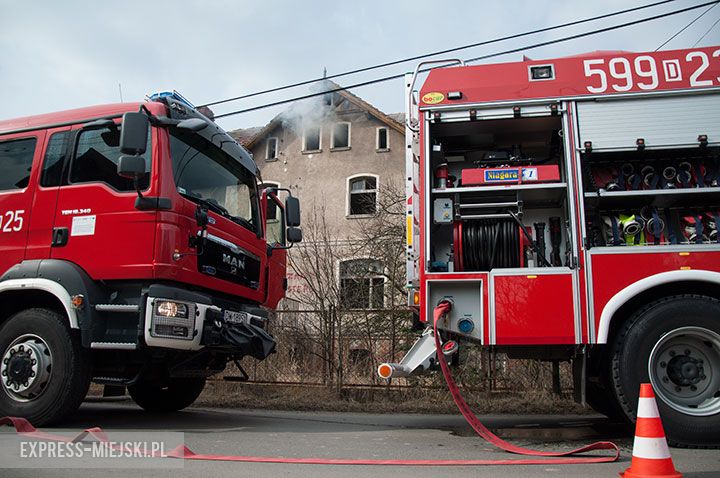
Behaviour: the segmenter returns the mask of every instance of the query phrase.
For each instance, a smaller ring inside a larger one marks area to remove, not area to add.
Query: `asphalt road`
[[[197,453],[267,456],[390,459],[511,459],[517,457],[498,450],[476,437],[460,416],[440,415],[322,413],[193,408],[173,415],[146,414],[128,402],[114,403],[85,403],[71,421],[63,426],[63,431],[98,426],[108,431],[184,431],[186,445]],[[171,477],[199,476],[266,477],[292,476],[333,477],[396,477],[400,474],[417,478],[445,476],[523,477],[574,476],[615,476],[629,466],[632,440],[619,426],[600,416],[503,416],[480,416],[485,424],[516,444],[550,450],[574,447],[596,440],[613,439],[622,449],[622,461],[611,464],[454,467],[338,466],[186,461],[181,469],[112,470],[112,476]],[[687,478],[720,476],[720,454],[715,450],[693,450],[671,449],[675,465]],[[0,476],[25,477],[95,477],[106,474],[96,469],[0,469]]]

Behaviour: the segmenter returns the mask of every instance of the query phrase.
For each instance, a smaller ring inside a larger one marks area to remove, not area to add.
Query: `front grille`
[[[205,239],[203,247],[202,254],[198,256],[198,271],[204,274],[212,276],[224,280],[229,281],[255,289],[259,288],[260,270],[260,262],[258,258],[244,250],[234,251],[229,248],[210,239]]]

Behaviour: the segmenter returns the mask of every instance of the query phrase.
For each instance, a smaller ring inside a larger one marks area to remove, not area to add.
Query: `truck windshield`
[[[170,130],[170,143],[174,178],[178,192],[185,197],[195,202],[204,204],[210,209],[255,232],[259,230],[258,207],[256,181],[250,172],[231,156],[215,145],[194,133]]]

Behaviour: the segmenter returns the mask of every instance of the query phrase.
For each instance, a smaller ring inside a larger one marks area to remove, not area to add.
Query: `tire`
[[[26,418],[36,427],[55,423],[77,410],[88,391],[92,369],[90,352],[82,347],[76,333],[70,330],[65,316],[49,309],[35,308],[18,312],[3,323],[0,330],[0,416],[14,416]]]
[[[628,420],[635,422],[640,383],[652,383],[668,442],[675,446],[706,448],[720,448],[720,300],[694,295],[679,295],[661,299],[648,305],[631,316],[616,336],[611,348],[611,381],[618,403]]]
[[[625,414],[618,405],[614,390],[611,384],[610,373],[610,368],[607,350],[601,350],[592,355],[589,362],[589,367],[594,377],[593,379],[586,379],[585,385],[586,389],[586,402],[593,410],[610,418],[621,422],[625,421]]]
[[[593,410],[613,420],[616,420],[621,422],[625,420],[625,413],[618,407],[616,397],[613,390],[608,389],[607,386],[603,387],[603,385],[587,381],[586,384],[586,402]]]
[[[194,377],[190,378],[173,378],[164,386],[147,382],[142,382],[128,387],[128,391],[132,399],[141,407],[145,410],[151,412],[172,412],[181,410],[191,405],[199,396],[203,390],[205,385],[206,380],[203,376],[199,378]]]

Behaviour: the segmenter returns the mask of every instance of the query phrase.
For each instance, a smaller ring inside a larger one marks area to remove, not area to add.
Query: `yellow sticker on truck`
[[[443,101],[445,98],[444,94],[437,92],[429,92],[424,95],[421,99],[423,103],[428,104],[437,104]]]

